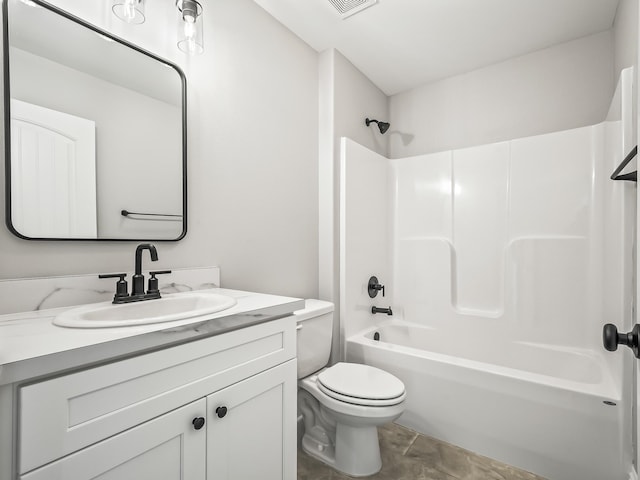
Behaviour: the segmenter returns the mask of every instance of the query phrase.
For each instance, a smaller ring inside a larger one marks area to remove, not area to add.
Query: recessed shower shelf
[[[637,170],[626,174],[619,175],[620,173],[632,159],[636,156],[638,151],[638,147],[636,145],[627,156],[623,160],[620,164],[615,170],[612,174],[610,178],[613,180],[621,180],[637,182]]]

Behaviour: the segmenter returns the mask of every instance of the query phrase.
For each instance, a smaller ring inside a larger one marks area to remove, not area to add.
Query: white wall
[[[388,142],[389,134],[381,135],[376,125],[366,126],[365,122],[366,118],[389,121],[388,97],[347,59],[338,50],[333,50],[334,70],[334,132],[335,138],[347,137],[368,148],[382,155],[388,156]],[[335,150],[336,159],[340,154],[340,146],[338,141]]]
[[[638,0],[620,0],[616,14],[613,30],[614,40],[614,72],[617,77],[623,68],[637,65],[638,49]]]
[[[75,0],[57,0],[52,3],[178,64],[186,71],[188,86],[188,129],[189,221],[187,237],[181,242],[157,244],[160,260],[154,267],[167,268],[220,265],[223,284],[227,287],[308,297],[317,297],[318,205],[317,185],[318,101],[317,53],[281,25],[250,0],[212,0],[205,3],[205,54],[190,59],[175,47],[175,2],[147,2],[147,22],[137,28],[112,19],[107,2],[90,2]],[[100,242],[31,242],[18,239],[4,229],[0,232],[0,278],[8,278],[133,270],[134,243]]]
[[[319,177],[319,298],[340,304],[339,256],[340,226],[339,222],[340,202],[339,192],[340,178],[340,137],[348,137],[382,155],[387,155],[387,136],[382,136],[374,126],[368,127],[364,123],[367,117],[382,120],[388,120],[388,103],[386,95],[379,89],[338,51],[332,49],[320,53],[319,61]],[[334,316],[334,340],[339,339],[340,327],[340,316],[337,307]],[[340,342],[334,341],[332,355],[333,359],[342,358],[339,349]]]
[[[390,97],[390,117],[395,133],[390,136],[390,158],[396,158],[485,144],[599,123],[605,118],[615,85],[613,70],[613,35],[610,30],[509,60],[474,71],[435,82]]]

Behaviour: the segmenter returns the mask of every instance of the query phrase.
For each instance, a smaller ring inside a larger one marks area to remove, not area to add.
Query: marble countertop
[[[231,296],[237,300],[236,305],[224,311],[183,320],[155,324],[125,327],[82,329],[59,327],[51,323],[57,314],[75,307],[67,307],[0,315],[0,385],[21,381],[68,370],[90,366],[134,354],[138,354],[194,340],[224,333],[286,316],[297,310],[304,308],[304,300],[295,298],[217,288],[205,291]]]

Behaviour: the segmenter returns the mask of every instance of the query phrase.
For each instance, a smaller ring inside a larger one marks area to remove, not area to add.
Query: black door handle
[[[633,328],[631,332],[625,333],[618,333],[617,327],[612,324],[606,324],[603,328],[603,340],[604,348],[609,351],[616,351],[619,344],[620,345],[624,345],[631,348],[636,358],[640,358],[640,324],[636,324]]]

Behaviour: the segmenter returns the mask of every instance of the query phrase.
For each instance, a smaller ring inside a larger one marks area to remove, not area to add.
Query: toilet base
[[[302,448],[306,453],[341,472],[354,477],[362,477],[372,475],[380,471],[382,464],[379,446],[377,427],[373,426],[356,427],[345,424],[339,423],[336,425],[335,446],[325,442],[312,432],[305,433],[302,442]]]
[[[302,449],[311,456],[341,472],[354,477],[364,477],[378,473],[382,466],[377,427],[396,419],[404,412],[404,394],[397,404],[382,406],[361,405],[344,402],[331,397],[320,390],[317,384],[317,374],[299,380],[298,407],[304,418],[305,432],[302,441]]]

